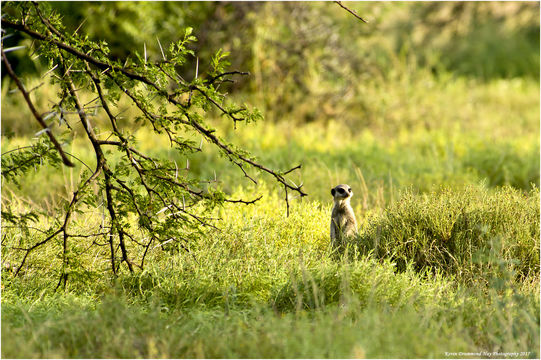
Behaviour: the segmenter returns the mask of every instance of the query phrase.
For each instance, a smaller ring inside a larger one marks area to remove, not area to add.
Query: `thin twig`
[[[369,23],[361,17],[354,11],[350,9],[343,5],[341,1],[333,1],[336,3],[344,9],[350,13],[358,19],[365,23]]]
[[[289,202],[287,186],[284,186],[285,192],[286,209],[287,218],[288,216],[289,218]]]
[[[283,175],[286,175],[291,172],[297,169],[301,169],[302,165],[303,164],[299,164],[299,165],[290,169],[283,173]]]
[[[262,195],[258,197],[257,198],[250,201],[246,201],[241,199],[237,200],[235,200],[225,199],[226,202],[233,203],[238,203],[247,204],[245,205],[253,204],[261,199],[263,197]]]
[[[248,76],[251,74],[248,72],[235,71],[237,70],[233,71],[231,71],[222,73],[208,79],[207,82],[210,84],[214,83],[218,78],[229,75],[239,75]]]

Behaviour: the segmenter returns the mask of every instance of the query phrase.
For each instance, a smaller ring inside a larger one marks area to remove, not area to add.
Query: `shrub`
[[[372,252],[377,258],[389,258],[395,261],[399,270],[404,270],[409,262],[418,270],[430,267],[440,269],[447,273],[454,274],[464,280],[480,278],[479,270],[493,273],[499,269],[490,262],[496,258],[506,262],[506,269],[513,271],[520,277],[536,276],[539,272],[539,190],[535,189],[526,194],[509,187],[499,188],[492,192],[482,187],[468,187],[460,191],[454,191],[443,188],[430,194],[417,195],[410,191],[403,194],[402,198],[380,215],[372,218],[357,240],[356,244],[362,252]],[[488,254],[491,261],[485,261]]]

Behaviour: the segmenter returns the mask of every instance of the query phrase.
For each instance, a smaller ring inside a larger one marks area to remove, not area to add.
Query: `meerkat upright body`
[[[335,248],[345,245],[345,240],[349,237],[354,236],[357,232],[357,222],[352,208],[350,202],[353,193],[350,187],[346,184],[341,184],[332,189],[331,193],[334,199],[334,206],[332,210],[330,230],[331,243]]]

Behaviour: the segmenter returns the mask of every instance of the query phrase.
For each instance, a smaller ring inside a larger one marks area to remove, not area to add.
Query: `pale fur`
[[[353,194],[350,187],[346,184],[341,184],[331,190],[334,200],[334,205],[331,216],[330,235],[332,243],[334,247],[345,245],[345,241],[349,238],[355,236],[357,233],[357,222],[352,208],[350,202],[350,200]],[[339,193],[339,189],[344,189],[343,193]]]

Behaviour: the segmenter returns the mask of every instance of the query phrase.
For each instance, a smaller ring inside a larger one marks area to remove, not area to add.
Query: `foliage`
[[[499,278],[501,269],[480,259],[488,256],[505,262],[506,271],[515,273],[518,278],[528,277],[539,273],[539,191],[536,189],[525,195],[515,190],[504,188],[490,194],[484,189],[477,187],[470,187],[458,196],[448,189],[442,189],[431,196],[427,195],[420,199],[410,192],[405,194],[379,217],[369,221],[367,227],[358,240],[362,252],[373,252],[376,257],[396,261],[398,268],[404,270],[408,263],[418,269],[435,268],[455,275],[462,280],[471,281],[481,281],[487,272]]]
[[[239,55],[233,61],[236,68],[248,68],[264,59],[253,47],[254,40],[261,41],[270,52],[265,55],[269,65],[280,63],[288,66],[279,68],[289,73],[294,60],[302,53],[312,59],[323,60],[322,67],[334,73],[342,71],[334,65],[352,56],[356,61],[347,61],[347,65],[362,64],[371,73],[382,70],[392,57],[386,46],[392,46],[393,53],[416,57],[416,62],[423,66],[434,66],[436,72],[445,69],[484,78],[531,76],[538,79],[539,47],[539,6],[534,3],[521,2],[513,3],[403,3],[398,6],[384,3],[368,4],[359,3],[348,5],[369,20],[370,26],[357,26],[357,20],[334,4],[322,3],[223,3],[213,4],[197,2],[179,3],[138,3],[112,2],[108,3],[84,2],[80,4],[61,2],[50,5],[64,16],[63,20],[69,28],[77,28],[82,22],[86,33],[94,40],[107,39],[115,57],[124,58],[144,42],[151,56],[160,57],[160,51],[156,36],[164,43],[172,42],[179,28],[192,26],[201,42],[195,45],[199,51],[220,47]],[[328,50],[338,50],[330,60],[324,56]],[[362,34],[358,42],[347,41],[351,36]],[[209,58],[210,53],[205,53],[203,58]],[[435,65],[437,60],[442,62],[440,66]],[[304,73],[295,71],[294,76]],[[307,64],[296,64],[301,68]],[[371,31],[374,26],[379,31]]]
[[[150,177],[158,175],[153,162],[133,153],[152,189],[163,189],[174,204],[192,204],[187,210],[212,224],[187,233],[188,224],[170,222],[158,201],[152,203],[136,169],[132,168],[122,145],[101,144],[110,172],[135,187],[136,206],[150,211],[148,218],[138,214],[129,195],[113,201],[127,235],[124,246],[130,259],[145,259],[142,270],[111,272],[108,209],[103,206],[104,171],[85,190],[69,218],[67,248],[61,232],[30,252],[24,251],[57,232],[75,192],[100,164],[87,134],[59,68],[41,78],[52,66],[44,55],[19,50],[6,52],[6,57],[73,167],[63,166],[62,159],[38,122],[28,122],[28,104],[2,64],[2,357],[86,357],[345,358],[464,357],[539,357],[539,12],[537,3],[415,3],[344,3],[370,22],[364,24],[333,2],[138,2],[39,3],[44,19],[58,20],[48,9],[60,16],[67,40],[75,48],[94,49],[89,56],[121,68],[117,71],[97,70],[100,66],[89,62],[90,72],[75,54],[61,50],[73,80],[97,89],[90,74],[96,77],[120,131],[115,132],[110,117],[100,106],[99,94],[75,88],[98,141],[124,141],[140,153],[172,170],[164,173],[191,184],[205,196],[194,200]],[[360,228],[359,237],[343,256],[333,253],[329,245],[330,187],[347,182],[355,192],[352,202]],[[302,163],[302,172],[277,172],[289,185],[301,184],[310,197],[276,191],[265,170],[258,172],[245,164],[246,176],[216,144],[187,124],[170,122],[185,120],[183,111],[236,153],[269,169],[288,169],[292,163]],[[154,241],[144,255],[151,233],[144,228],[157,218],[159,233],[181,232],[190,241]],[[3,37],[3,50],[22,44],[35,50],[40,41],[8,28],[10,38]],[[34,12],[32,3],[2,3],[3,21],[19,18],[21,6]],[[155,79],[159,90],[131,79],[122,70]],[[126,88],[143,108],[160,117],[150,119],[120,87]],[[263,196],[246,207],[224,200],[255,199]],[[48,27],[39,18],[31,25],[46,34]],[[245,126],[262,115],[272,120]],[[177,132],[172,145],[165,129]],[[180,109],[164,94],[189,107]],[[164,57],[180,64],[169,69]],[[45,52],[58,54],[52,42]],[[115,261],[122,261],[122,252],[117,248]],[[68,273],[63,293],[57,290]]]
[[[117,122],[118,103],[123,95],[139,113],[135,120],[162,136],[178,154],[185,156],[202,150],[187,134],[197,134],[217,148],[220,154],[239,168],[246,177],[250,178],[245,166],[271,174],[284,188],[305,195],[300,186],[290,184],[283,175],[255,162],[248,153],[223,140],[205,122],[205,115],[213,107],[234,122],[252,122],[261,118],[260,112],[225,101],[226,94],[220,88],[231,76],[242,73],[226,70],[225,54],[219,51],[213,59],[213,66],[206,72],[197,73],[189,82],[177,73],[195,54],[188,46],[196,40],[189,26],[179,40],[171,44],[161,60],[150,62],[146,53],[124,61],[112,58],[106,41],[94,42],[76,32],[72,34],[64,28],[60,17],[45,4],[15,3],[2,6],[10,14],[2,19],[2,28],[20,31],[37,42],[34,51],[48,62],[51,82],[59,87],[58,98],[46,115],[40,115],[35,108],[27,90],[13,70],[6,54],[2,52],[3,63],[37,121],[41,124],[51,143],[38,142],[24,148],[23,152],[11,151],[4,156],[8,169],[1,173],[9,183],[13,178],[49,161],[74,166],[69,157],[80,160],[76,155],[65,153],[46,121],[57,116],[65,138],[74,137],[71,114],[76,115],[93,149],[95,169],[83,174],[73,193],[54,210],[55,218],[41,240],[36,242],[23,241],[16,248],[24,254],[16,272],[20,272],[29,254],[57,237],[62,236],[62,269],[59,284],[66,285],[69,274],[78,272],[80,265],[72,239],[89,237],[95,240],[103,236],[109,247],[111,271],[117,275],[122,263],[131,271],[137,266],[143,269],[148,250],[157,244],[188,244],[202,233],[202,227],[213,226],[206,214],[216,206],[228,202],[250,204],[256,201],[230,199],[210,181],[191,177],[187,174],[190,168],[180,169],[175,161],[146,155],[138,150],[133,136]],[[100,227],[84,234],[76,234],[70,229],[72,215],[86,207],[103,207],[105,217]],[[103,110],[109,122],[108,127],[96,127],[91,120],[91,111]],[[136,244],[141,250],[130,254],[128,242]],[[60,157],[50,156],[52,144]],[[142,232],[148,238],[142,242],[136,239]],[[82,97],[85,92],[94,99],[87,102]],[[16,214],[2,213],[12,219],[18,218]],[[27,221],[20,223],[27,230]],[[135,225],[130,218],[137,218]]]
[[[252,104],[257,104],[271,121],[280,121],[287,117],[297,122],[324,121],[356,115],[355,119],[364,119],[375,115],[368,107],[381,99],[364,101],[364,83],[371,81],[380,83],[391,82],[397,71],[410,73],[422,68],[437,76],[461,76],[480,81],[490,81],[498,79],[526,78],[537,82],[539,78],[539,4],[532,2],[484,2],[404,3],[400,4],[372,3],[354,3],[347,5],[368,19],[369,23],[361,26],[358,20],[332,2],[221,2],[217,3],[189,2],[128,3],[124,2],[89,2],[79,3],[59,2],[50,4],[63,16],[63,21],[70,30],[80,27],[93,41],[106,40],[110,47],[113,58],[122,60],[146,49],[149,59],[161,59],[161,45],[176,41],[180,29],[190,26],[199,40],[189,46],[200,55],[199,62],[202,68],[208,67],[216,49],[220,48],[235,55],[230,60],[234,69],[248,70],[254,76],[237,79],[231,88],[232,94],[247,96]],[[191,65],[177,71],[188,80],[195,75],[195,59],[190,59]],[[431,125],[436,122],[428,118]]]
[[[89,304],[61,304],[54,300],[48,301],[48,307],[39,306],[28,312],[28,306],[4,306],[3,333],[10,332],[12,336],[4,339],[3,356],[45,357],[162,358],[272,358],[276,357],[311,358],[349,358],[401,357],[412,355],[421,358],[445,357],[445,351],[457,352],[490,353],[514,352],[533,340],[536,332],[522,327],[518,339],[509,341],[503,345],[477,344],[469,337],[475,330],[460,322],[464,319],[477,320],[470,303],[451,312],[439,311],[431,307],[425,308],[425,312],[418,312],[411,309],[375,308],[355,308],[356,303],[346,307],[332,307],[312,315],[302,312],[277,315],[271,311],[259,309],[249,311],[233,310],[228,313],[218,310],[179,311],[155,304],[148,308],[128,305],[119,298],[105,298],[103,302],[95,307]],[[502,321],[486,328],[489,336],[502,336],[498,333],[509,330]],[[534,347],[521,353],[523,357],[535,358],[537,353]],[[20,328],[14,329],[7,325],[16,318],[23,319]],[[522,314],[511,320],[515,324],[530,319]],[[488,307],[485,311],[490,312],[494,307]],[[436,316],[440,321],[431,321]]]
[[[231,215],[218,232],[208,228],[205,237],[192,244],[191,254],[182,252],[172,257],[163,252],[155,252],[144,272],[120,274],[116,279],[96,275],[91,282],[80,277],[69,283],[65,294],[52,293],[49,282],[57,276],[47,262],[48,254],[35,257],[23,276],[15,277],[4,270],[2,281],[4,286],[2,316],[3,356],[13,356],[25,344],[23,356],[51,356],[76,357],[82,356],[119,357],[157,356],[180,357],[212,356],[217,357],[342,357],[351,356],[382,357],[443,357],[445,351],[530,352],[526,357],[536,357],[539,343],[539,290],[538,273],[531,272],[527,278],[517,279],[509,267],[504,266],[497,272],[479,271],[475,283],[456,282],[453,274],[415,270],[412,265],[398,272],[399,264],[389,259],[380,259],[373,255],[335,261],[328,250],[327,229],[329,206],[314,202],[292,203],[291,217],[285,219],[280,197],[276,193],[264,191],[262,200],[250,207],[240,207],[230,204],[214,211]],[[419,208],[429,202],[440,203],[438,192],[423,196],[406,195],[404,200]],[[94,255],[81,257],[86,269],[97,274],[102,263]],[[480,266],[498,266],[498,261],[509,262],[495,252],[489,257],[479,258]],[[464,192],[448,190],[447,199],[458,203]],[[530,224],[516,222],[516,233],[527,234],[530,230]],[[501,194],[485,194],[488,202],[501,201]],[[235,196],[244,197],[251,189],[239,189]],[[485,223],[494,219],[490,213],[481,213]],[[367,223],[380,219],[375,213]],[[390,214],[400,214],[399,210],[391,209]],[[463,264],[461,268],[467,271],[469,264]]]
[[[444,79],[422,72],[422,74],[404,74],[387,83],[367,82],[363,91],[367,111],[372,116],[362,119],[358,118],[354,110],[340,120],[326,123],[295,124],[289,116],[277,125],[262,121],[255,126],[239,126],[235,131],[215,115],[209,121],[226,139],[256,155],[258,160],[275,168],[285,168],[292,163],[303,163],[303,174],[291,174],[290,180],[302,184],[313,200],[329,201],[328,189],[338,183],[347,182],[355,190],[354,204],[361,204],[360,210],[367,211],[384,206],[397,198],[399,189],[410,187],[426,193],[435,185],[461,186],[478,183],[484,179],[490,187],[506,185],[528,191],[532,184],[539,187],[539,87],[533,82],[520,79],[495,81],[484,83],[462,79]],[[190,174],[195,177],[219,180],[223,191],[230,192],[239,184],[249,184],[249,179],[239,182],[236,170],[212,148],[185,156],[165,147],[161,137],[142,127],[131,132],[139,148],[153,157],[168,158],[183,166],[189,161]],[[66,196],[66,179],[76,180],[83,166],[78,161],[71,171],[55,172],[43,168],[26,175],[19,189],[4,183],[5,199],[9,199],[13,190],[17,196],[27,197],[31,194],[33,202],[48,209],[60,197]],[[87,164],[92,164],[92,150],[87,147],[83,139],[75,138],[71,143],[71,151]],[[25,137],[14,137],[3,140],[2,151],[7,151],[29,143]],[[2,121],[24,122],[24,111],[4,111]],[[127,120],[138,115],[122,104],[125,110],[119,122],[130,126]],[[39,88],[39,94],[45,98],[53,95],[55,91]],[[107,119],[97,115],[95,123],[107,127]],[[199,145],[201,139],[193,135],[190,139]],[[3,109],[9,109],[10,104],[3,103]],[[49,187],[41,186],[45,178]],[[437,122],[427,121],[436,118]]]

